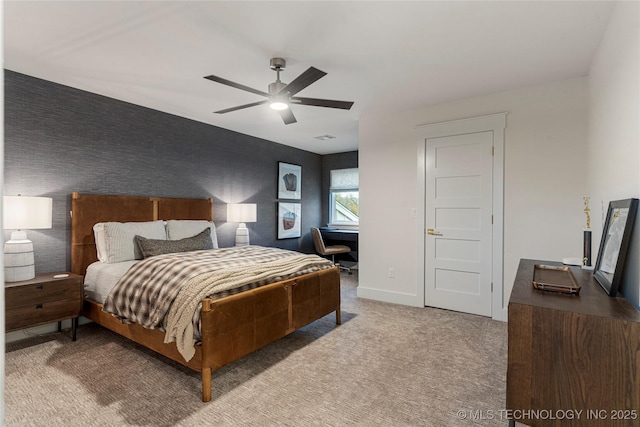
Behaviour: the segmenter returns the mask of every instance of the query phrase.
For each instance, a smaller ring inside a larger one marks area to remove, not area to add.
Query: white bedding
[[[132,260],[116,263],[109,263],[97,261],[89,265],[87,268],[84,280],[85,294],[87,297],[103,304],[107,297],[118,280],[128,271],[130,267],[139,262],[141,260]]]

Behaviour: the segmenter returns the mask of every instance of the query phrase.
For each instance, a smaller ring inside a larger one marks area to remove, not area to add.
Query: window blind
[[[358,168],[352,168],[348,169],[339,169],[330,171],[330,191],[357,191],[359,188],[359,175]]]

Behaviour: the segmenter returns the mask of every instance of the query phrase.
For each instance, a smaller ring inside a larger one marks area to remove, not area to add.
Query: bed
[[[269,284],[217,299],[203,298],[201,302],[200,319],[200,339],[193,356],[188,360],[180,353],[175,342],[165,343],[165,332],[159,329],[148,329],[136,323],[123,323],[111,314],[102,311],[102,303],[86,296],[81,315],[160,354],[201,373],[202,379],[202,399],[205,403],[211,400],[211,379],[214,371],[335,311],[337,325],[341,324],[340,299],[340,280],[338,267],[332,267]],[[73,193],[71,203],[71,253],[72,271],[77,274],[85,275],[88,266],[96,262],[98,258],[93,228],[96,223],[113,222],[138,222],[162,220],[212,220],[212,199],[193,199],[100,195]]]

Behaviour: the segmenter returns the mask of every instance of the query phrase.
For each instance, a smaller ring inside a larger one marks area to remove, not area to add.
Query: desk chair
[[[318,228],[312,227],[311,230],[316,251],[320,254],[324,256],[331,256],[331,260],[335,265],[335,254],[346,253],[351,252],[351,247],[344,245],[339,245],[325,246],[320,230]],[[340,270],[345,270],[351,275],[352,273],[351,268],[347,267],[337,264]]]

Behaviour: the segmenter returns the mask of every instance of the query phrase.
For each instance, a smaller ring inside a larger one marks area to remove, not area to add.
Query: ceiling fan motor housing
[[[283,89],[288,85],[284,83],[279,80],[277,80],[277,81],[270,84],[269,83],[268,92],[271,95],[275,95],[279,93]]]
[[[270,65],[271,69],[276,70],[284,70],[286,67],[286,60],[282,58],[276,58],[278,57],[274,58],[271,58],[270,63]]]
[[[287,85],[287,84],[281,82],[279,75],[280,71],[286,68],[286,60],[282,58],[276,58],[271,58],[270,63],[271,69],[277,72],[277,78],[275,82],[269,84],[268,91],[269,95],[275,95],[281,92]]]

